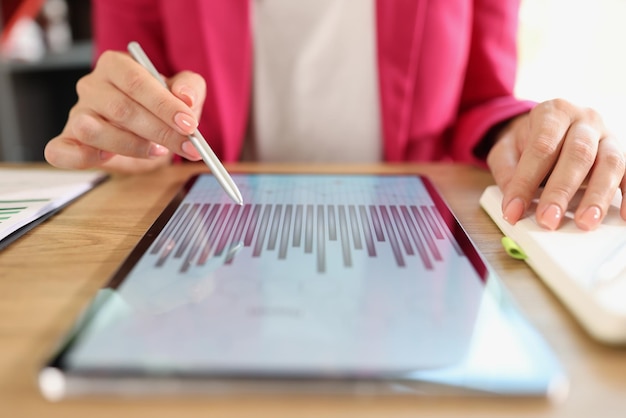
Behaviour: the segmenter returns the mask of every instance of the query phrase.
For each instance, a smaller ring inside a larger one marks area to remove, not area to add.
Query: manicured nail
[[[578,222],[579,226],[580,226],[584,229],[588,230],[592,230],[596,228],[600,222],[602,214],[602,212],[600,208],[596,206],[589,206],[583,213]]]
[[[165,147],[161,145],[153,143],[150,148],[149,151],[149,156],[152,157],[158,157],[169,154],[169,150]]]
[[[111,152],[101,150],[99,153],[99,156],[100,160],[105,161],[106,161],[112,158],[115,154]]]
[[[182,149],[188,159],[195,161],[200,160],[201,156],[197,150],[190,141],[184,141],[182,145]]]
[[[182,133],[188,135],[193,133],[197,127],[197,123],[194,118],[184,113],[177,113],[174,119],[177,126],[178,126]]]
[[[196,100],[195,97],[196,97],[194,91],[188,87],[184,86],[180,88],[179,92],[179,96],[181,96],[181,98],[189,107],[193,107],[194,104]]]
[[[515,198],[509,202],[505,208],[503,212],[503,218],[508,222],[513,225],[522,217],[525,211],[525,205],[522,199],[518,198]]]
[[[554,204],[551,204],[545,209],[541,215],[540,219],[538,219],[538,223],[543,227],[550,230],[556,230],[560,223],[563,213],[560,207]]]

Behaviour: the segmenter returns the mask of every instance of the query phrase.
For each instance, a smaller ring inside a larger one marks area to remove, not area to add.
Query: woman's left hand
[[[626,162],[623,146],[607,129],[598,113],[591,109],[581,108],[561,99],[542,102],[528,113],[517,117],[505,126],[499,135],[487,158],[487,163],[497,184],[503,192],[502,208],[504,217],[509,223],[514,224],[523,217],[540,187],[545,184],[536,209],[536,220],[545,229],[554,230],[558,228],[572,199],[581,186],[586,185],[582,199],[575,210],[574,220],[577,226],[584,230],[593,230],[600,224],[606,215],[617,188],[621,188],[622,194],[626,192],[625,168]],[[626,220],[626,199],[622,199],[620,214]]]

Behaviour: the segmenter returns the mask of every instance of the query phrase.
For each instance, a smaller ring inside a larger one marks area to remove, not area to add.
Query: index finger
[[[110,67],[105,69],[109,75],[109,82],[148,111],[164,122],[170,127],[183,135],[191,135],[197,127],[198,123],[193,111],[180,99],[175,96],[143,67],[128,55],[118,54],[109,60],[103,60],[103,65]],[[177,148],[172,144],[161,144],[171,148]],[[160,138],[154,138],[156,142]]]
[[[507,220],[512,223],[518,222],[521,212],[512,206],[516,206],[521,202],[524,208],[528,208],[539,187],[552,169],[560,154],[564,138],[570,124],[570,116],[564,111],[552,108],[544,109],[538,107],[531,111],[530,127],[528,138],[522,139],[523,143],[519,163],[510,181],[503,192],[503,209],[505,216],[510,215]]]

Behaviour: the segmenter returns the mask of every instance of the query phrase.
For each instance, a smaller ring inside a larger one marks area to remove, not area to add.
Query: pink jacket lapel
[[[202,23],[202,34],[203,50],[206,51],[207,61],[205,65],[208,70],[207,100],[204,111],[217,118],[206,131],[222,137],[224,150],[214,150],[220,154],[225,161],[236,161],[239,157],[239,152],[247,124],[249,109],[251,87],[252,45],[250,31],[250,5],[248,0],[196,0],[198,4],[197,9],[201,11],[199,18]]]
[[[426,14],[427,0],[397,0],[391,1],[377,0],[377,9],[378,64],[380,91],[382,126],[383,131],[385,159],[389,161],[402,161],[410,127],[412,103],[415,87],[415,77],[411,76],[416,73],[423,36],[424,21]]]

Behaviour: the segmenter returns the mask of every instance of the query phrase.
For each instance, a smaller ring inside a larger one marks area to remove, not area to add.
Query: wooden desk
[[[411,172],[428,174],[439,188],[477,245],[504,281],[524,312],[556,351],[571,379],[571,393],[566,401],[557,405],[539,399],[449,398],[443,399],[407,398],[294,397],[209,399],[204,398],[116,399],[80,399],[51,404],[42,399],[36,384],[37,371],[59,339],[66,333],[76,316],[122,261],[188,176],[204,169],[201,165],[187,164],[140,176],[116,176],[22,238],[0,253],[0,415],[7,417],[184,417],[188,416],[237,417],[433,417],[559,417],[626,416],[626,350],[602,346],[589,339],[547,289],[525,265],[506,256],[499,245],[500,232],[477,204],[482,189],[493,181],[488,173],[475,168],[451,165],[333,166],[315,167],[239,165],[231,168],[246,172],[264,171],[389,172]]]

